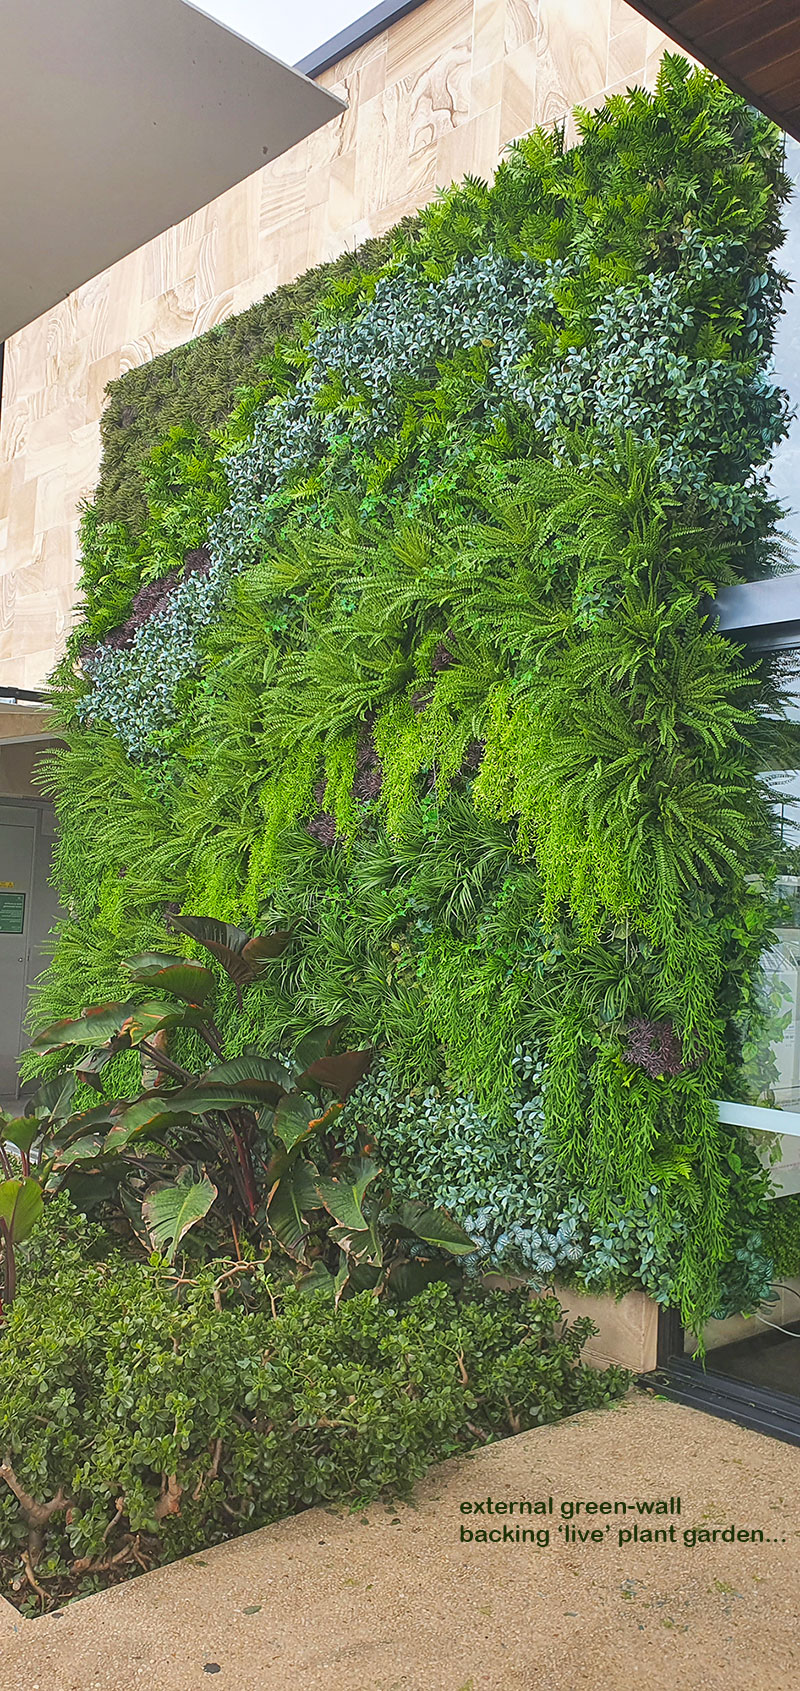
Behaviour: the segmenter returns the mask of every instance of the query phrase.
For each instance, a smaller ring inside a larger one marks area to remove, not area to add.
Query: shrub
[[[61,1229],[33,1236],[18,1297],[0,1332],[0,1542],[6,1590],[27,1610],[80,1593],[319,1503],[364,1503],[384,1490],[402,1492],[435,1461],[486,1441],[618,1399],[630,1379],[620,1368],[597,1374],[578,1360],[591,1323],[562,1324],[557,1301],[494,1293],[457,1302],[445,1285],[433,1285],[399,1309],[361,1293],[335,1310],[326,1298],[275,1286],[262,1271],[247,1282],[244,1299],[228,1300],[211,1267],[189,1284],[176,1282],[163,1271],[96,1251],[107,1248],[85,1221],[68,1214],[61,1199]],[[47,1596],[36,1597],[31,1578]]]
[[[763,1248],[767,1257],[771,1258],[774,1278],[800,1276],[800,1195],[791,1195],[771,1202],[768,1209],[763,1234]]]

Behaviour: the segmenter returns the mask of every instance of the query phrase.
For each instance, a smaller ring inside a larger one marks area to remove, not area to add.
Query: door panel
[[[0,810],[0,1095],[15,1096],[17,1088],[17,1062],[22,1042],[22,1015],[26,992],[36,821],[35,813],[3,805]],[[18,916],[22,932],[1,931],[16,927]],[[24,911],[20,911],[19,894],[24,894]]]

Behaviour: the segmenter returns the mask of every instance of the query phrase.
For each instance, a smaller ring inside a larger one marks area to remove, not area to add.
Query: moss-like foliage
[[[36,1014],[45,1020],[121,990],[120,956],[164,944],[165,906],[294,929],[292,949],[241,1014],[223,1005],[232,1050],[299,1036],[309,1024],[346,1018],[351,1042],[379,1044],[402,1096],[437,1087],[490,1122],[498,1142],[519,1129],[518,1053],[532,1051],[545,1132],[531,1184],[559,1200],[545,1227],[597,1276],[600,1250],[612,1283],[636,1274],[698,1329],[710,1309],[760,1296],[768,1269],[757,1240],[766,1180],[744,1134],[718,1123],[715,1098],[741,1095],[741,1049],[758,1019],[757,971],[772,919],[766,888],[779,856],[762,769],[781,767],[772,679],[717,634],[704,606],[720,585],[770,569],[775,516],[764,469],[786,426],[786,401],[767,375],[782,281],[773,264],[786,186],[777,131],[715,80],[667,57],[654,97],[638,90],[579,120],[582,145],[565,153],[560,135],[535,134],[515,146],[491,186],[468,179],[392,239],[385,263],[364,260],[336,278],[295,340],[264,348],[265,369],[216,436],[212,401],[164,410],[177,425],[142,464],[106,458],[102,488],[84,523],[85,617],[54,683],[69,749],[51,764],[61,826],[56,876],[70,909]],[[148,508],[123,522],[108,500],[135,479]]]

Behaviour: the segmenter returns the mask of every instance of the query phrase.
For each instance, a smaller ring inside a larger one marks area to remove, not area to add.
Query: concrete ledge
[[[614,1363],[640,1374],[652,1371],[657,1364],[658,1304],[643,1291],[630,1291],[617,1300],[612,1293],[589,1294],[556,1284],[555,1291],[570,1321],[582,1316],[590,1317],[599,1330],[597,1336],[589,1340],[582,1351],[582,1359],[593,1366],[603,1368]]]

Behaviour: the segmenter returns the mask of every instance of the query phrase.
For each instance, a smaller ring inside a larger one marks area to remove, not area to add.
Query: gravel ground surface
[[[208,1685],[256,1691],[583,1691],[667,1691],[674,1686],[739,1691],[800,1686],[800,1450],[646,1394],[635,1393],[621,1405],[528,1433],[434,1469],[405,1504],[378,1503],[355,1515],[316,1509],[70,1606],[60,1615],[27,1622],[0,1602],[0,1685],[21,1691],[183,1691]],[[544,1513],[520,1511],[523,1502],[542,1503]],[[462,1531],[501,1535],[462,1541]],[[635,1508],[663,1500],[665,1511]],[[516,1530],[540,1536],[517,1541]]]

